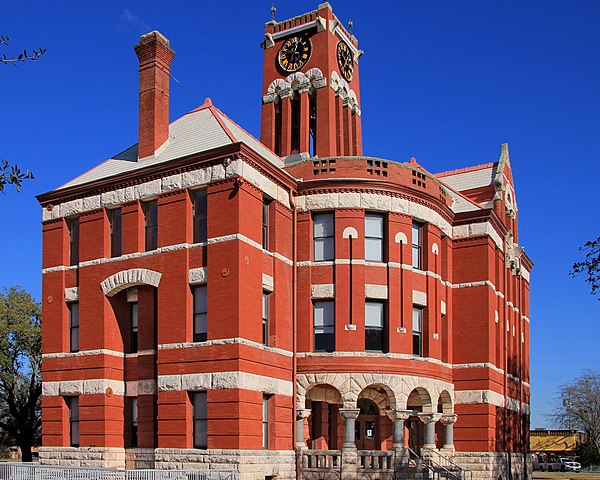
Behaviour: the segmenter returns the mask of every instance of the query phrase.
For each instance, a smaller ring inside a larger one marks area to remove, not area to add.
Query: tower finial
[[[271,17],[271,21],[275,21],[275,15],[277,10],[274,2],[270,8]]]
[[[348,28],[350,33],[352,33],[353,23],[352,19],[349,19],[348,22]]]

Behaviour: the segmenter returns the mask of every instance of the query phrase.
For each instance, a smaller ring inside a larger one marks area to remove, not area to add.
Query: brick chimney
[[[156,30],[141,36],[139,43],[134,48],[139,60],[139,121],[138,158],[143,158],[154,155],[157,149],[163,145],[168,138],[169,128],[169,98],[170,66],[175,54],[170,47],[170,41]]]

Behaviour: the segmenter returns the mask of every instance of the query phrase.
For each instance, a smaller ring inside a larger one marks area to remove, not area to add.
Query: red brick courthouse
[[[518,244],[518,210],[507,144],[501,147],[499,161],[433,174],[416,162],[368,157],[362,152],[359,64],[362,53],[355,38],[323,2],[316,11],[265,26],[261,140],[255,139],[208,101],[195,110],[169,123],[169,80],[174,51],[158,31],[142,36],[135,49],[139,62],[139,142],[55,190],[38,196],[43,209],[43,446],[39,454],[44,463],[142,468],[237,468],[241,479],[281,478],[341,478],[360,478],[366,472],[381,474],[418,456],[453,461],[483,478],[522,477],[528,443],[529,415],[529,281],[532,264]]]

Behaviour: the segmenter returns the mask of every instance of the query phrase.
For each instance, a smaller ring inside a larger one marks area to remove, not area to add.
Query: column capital
[[[299,420],[303,420],[309,417],[311,413],[311,410],[307,409],[297,409],[296,412],[296,419]]]
[[[419,413],[418,416],[421,421],[425,424],[435,423],[436,422],[440,419],[441,415],[440,413]]]
[[[339,411],[340,414],[344,420],[356,420],[360,413],[360,409],[356,408],[340,408]]]
[[[440,419],[440,422],[445,425],[450,425],[455,423],[457,419],[457,415],[455,414],[443,414]]]
[[[414,412],[411,410],[405,410],[391,409],[386,411],[387,414],[389,418],[393,421],[399,420],[403,421],[408,419]]]

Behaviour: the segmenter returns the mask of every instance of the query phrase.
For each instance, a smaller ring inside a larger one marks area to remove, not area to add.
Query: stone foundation
[[[95,447],[86,447],[82,448],[68,447],[39,447],[39,454],[40,463],[48,465],[73,466],[98,467],[104,467],[121,469],[125,468],[125,449],[121,448]]]
[[[453,458],[456,464],[467,470],[471,470],[473,480],[479,479],[492,480],[507,480],[510,478],[509,473],[509,466],[512,473],[512,480],[522,480],[531,479],[532,475],[532,466],[529,456],[525,454],[515,453],[511,454],[500,452],[457,452]]]
[[[40,452],[40,463],[48,465],[103,467],[122,469],[144,469],[153,468],[157,469],[186,470],[211,469],[236,470],[239,474],[239,480],[263,480],[268,476],[276,476],[278,480],[294,480],[296,476],[296,468],[295,453],[291,451],[245,450],[220,450],[214,449],[208,450],[186,449],[158,449],[136,448],[132,449],[87,447],[83,448],[63,447],[41,447]]]
[[[232,469],[239,472],[239,480],[264,480],[266,476],[276,476],[278,480],[294,480],[296,475],[296,464],[294,451],[247,450],[219,450],[215,449],[207,450],[185,449],[155,449],[155,469]]]

